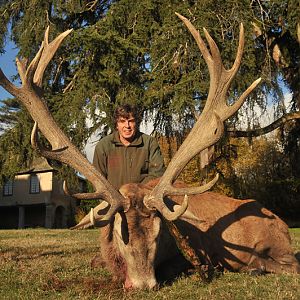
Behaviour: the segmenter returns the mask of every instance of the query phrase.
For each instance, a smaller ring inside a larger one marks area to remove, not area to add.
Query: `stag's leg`
[[[254,257],[251,261],[248,266],[244,267],[241,271],[245,271],[250,273],[254,275],[259,275],[267,273],[277,273],[275,274],[287,273],[300,274],[300,266],[294,255],[286,255],[277,260],[274,260],[274,259],[270,257],[268,258]]]
[[[296,258],[293,254],[287,254],[275,259],[270,258],[266,260],[266,271],[272,273],[279,273],[277,274],[286,273],[300,274],[300,265]]]

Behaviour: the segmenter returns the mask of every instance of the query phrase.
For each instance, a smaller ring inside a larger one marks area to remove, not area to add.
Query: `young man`
[[[165,169],[162,155],[158,143],[154,138],[139,131],[140,118],[136,110],[133,106],[127,104],[118,107],[115,111],[114,116],[116,131],[100,140],[97,144],[95,149],[93,161],[94,166],[101,172],[117,190],[124,184],[129,183],[145,183],[155,178],[162,176]]]

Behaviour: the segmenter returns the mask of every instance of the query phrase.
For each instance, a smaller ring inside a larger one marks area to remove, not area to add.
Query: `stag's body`
[[[261,273],[269,272],[274,273],[300,273],[300,266],[293,253],[288,227],[280,218],[254,200],[239,200],[211,192],[190,196],[188,209],[179,219],[174,222],[182,235],[188,238],[189,244],[195,251],[202,263],[220,267],[230,271],[245,271]],[[166,226],[163,218],[158,214],[150,211],[143,205],[143,198],[155,186],[156,180],[147,185],[129,184],[122,187],[121,192],[128,200],[130,204],[130,210],[116,215],[109,225],[101,229],[101,250],[102,258],[107,268],[111,271],[115,278],[124,282],[126,288],[132,287],[137,288],[147,287],[152,289],[157,283],[157,278],[171,279],[167,277],[181,272],[190,266],[183,258]],[[171,210],[174,205],[182,203],[182,197],[174,197],[165,200],[167,205]]]

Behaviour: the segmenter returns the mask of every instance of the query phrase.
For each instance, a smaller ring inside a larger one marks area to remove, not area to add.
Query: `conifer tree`
[[[50,39],[66,29],[73,28],[73,32],[65,41],[48,67],[43,84],[50,109],[57,121],[78,147],[82,148],[92,132],[100,128],[104,134],[113,128],[112,111],[117,104],[127,102],[138,105],[147,120],[154,123],[155,130],[164,135],[174,135],[178,133],[181,138],[193,124],[197,115],[204,105],[209,85],[209,78],[207,68],[194,41],[182,23],[175,15],[175,10],[190,19],[197,28],[206,27],[219,46],[225,66],[230,67],[235,57],[240,23],[243,22],[246,30],[246,41],[242,66],[233,84],[230,97],[237,95],[251,82],[259,76],[263,76],[263,83],[249,98],[245,105],[251,108],[257,105],[265,108],[270,98],[276,107],[277,117],[287,113],[283,106],[283,96],[282,79],[293,95],[292,103],[294,112],[299,111],[299,44],[296,31],[299,13],[299,4],[295,1],[232,0],[228,1],[214,0],[142,0],[138,2],[131,0],[107,1],[97,0],[9,0],[0,2],[0,53],[4,51],[5,41],[10,38],[15,42],[19,50],[19,55],[31,59],[37,51],[42,40],[45,29],[50,26]],[[1,123],[6,125],[0,141],[1,155],[1,173],[13,174],[16,170],[14,155],[20,158],[17,165],[21,168],[26,165],[33,155],[29,145],[29,134],[32,121],[14,99],[3,102],[1,110]],[[282,127],[286,149],[293,149],[289,153],[299,153],[299,124]],[[238,119],[234,118],[228,126],[234,128]],[[87,126],[87,115],[92,121],[92,129]],[[292,161],[297,162],[296,154]],[[9,146],[12,152],[5,150]],[[299,174],[300,170],[295,170],[295,174]],[[24,139],[28,142],[17,142]]]

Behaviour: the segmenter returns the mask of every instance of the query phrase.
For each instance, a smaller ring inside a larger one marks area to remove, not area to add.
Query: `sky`
[[[3,72],[9,80],[12,80],[12,76],[17,74],[17,71],[15,63],[15,59],[18,52],[18,51],[15,45],[10,41],[9,40],[5,48],[5,53],[1,55],[0,56],[0,68],[1,68]],[[7,92],[0,86],[0,101],[9,97],[11,97],[11,95]]]

